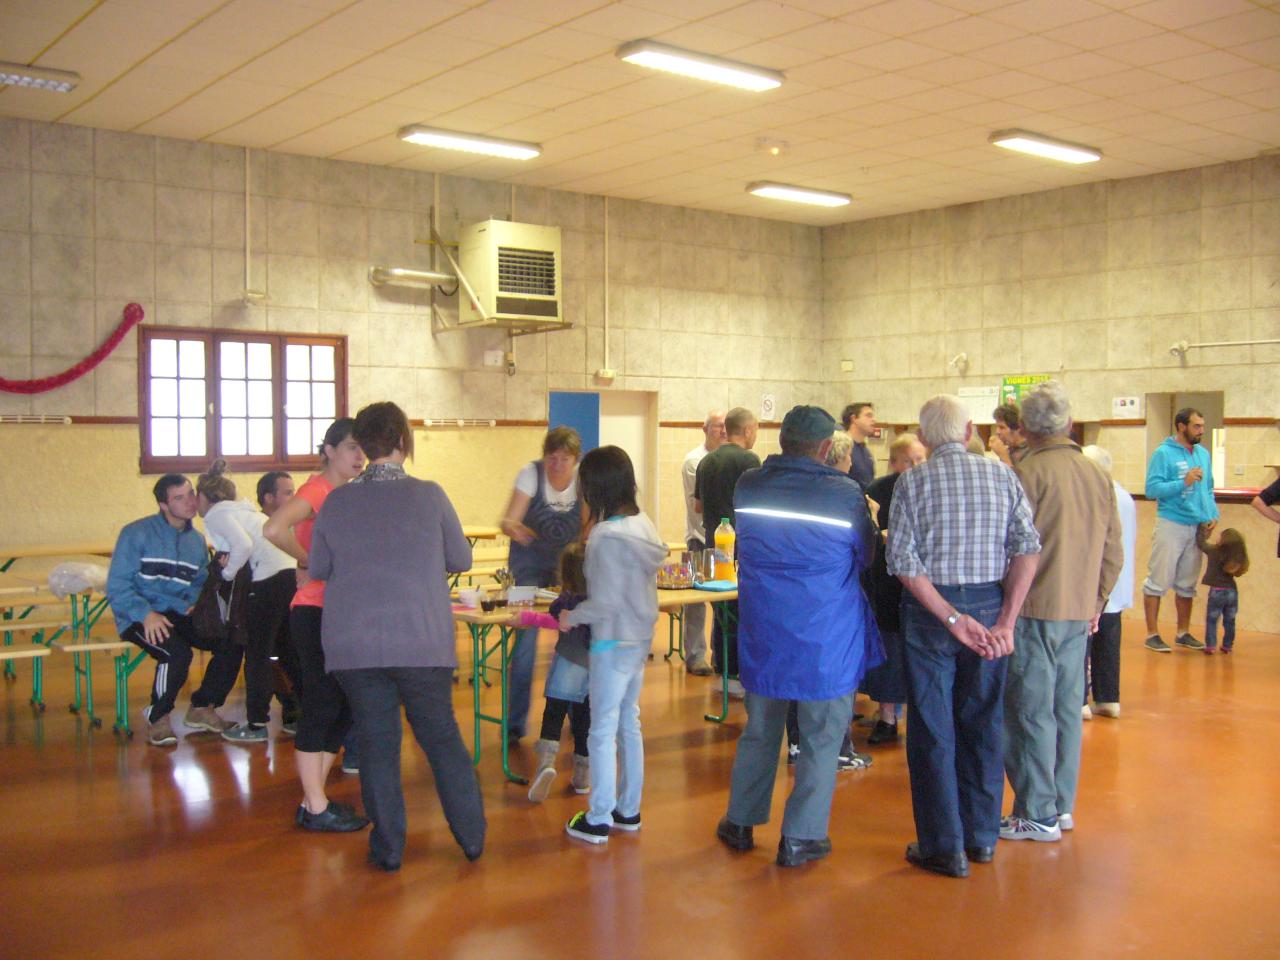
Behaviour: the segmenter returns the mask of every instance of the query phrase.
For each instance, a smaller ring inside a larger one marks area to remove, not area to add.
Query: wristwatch
[[[948,626],[954,626],[962,616],[958,611],[954,610],[944,619]]]

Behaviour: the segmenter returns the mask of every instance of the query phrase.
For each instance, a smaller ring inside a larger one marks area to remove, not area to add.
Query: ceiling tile
[[[1255,64],[1248,60],[1225,51],[1215,50],[1152,65],[1150,69],[1156,73],[1179,80],[1188,81],[1196,81],[1253,68]]]
[[[1021,68],[1031,64],[1039,63],[1072,55],[1080,52],[1079,47],[1060,41],[1051,40],[1041,36],[1025,35],[1009,41],[971,51],[968,56],[976,60],[1009,68]]]
[[[1188,27],[1183,32],[1186,36],[1220,47],[1228,47],[1264,38],[1280,35],[1280,9],[1259,7],[1255,9]]]
[[[937,49],[904,39],[891,39],[844,54],[841,59],[857,64],[885,71],[893,71],[943,58],[944,54]]]
[[[1020,30],[984,17],[967,17],[956,21],[926,30],[913,33],[910,38],[916,42],[953,53],[963,53],[1012,40],[1023,34]]]
[[[1083,52],[1078,54],[1039,64],[1028,65],[1025,70],[1030,73],[1063,83],[1070,83],[1085,79],[1113,74],[1125,69],[1125,64],[1110,58],[1091,52]]]
[[[1066,3],[1059,0],[1024,0],[992,10],[984,15],[989,19],[1028,32],[1041,33],[1047,30],[1104,15],[1108,12],[1105,6],[1083,0],[1072,0]]]
[[[1213,0],[1207,3],[1202,0],[1153,0],[1128,9],[1128,13],[1137,18],[1150,21],[1168,29],[1179,29],[1255,9],[1254,5],[1248,0]]]
[[[1040,33],[1044,38],[1070,44],[1083,48],[1094,48],[1103,43],[1120,43],[1158,34],[1163,29],[1157,25],[1117,12],[1111,12],[1094,18],[1070,24]]]

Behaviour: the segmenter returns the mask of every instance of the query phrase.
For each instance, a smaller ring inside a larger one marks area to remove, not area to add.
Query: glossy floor
[[[834,852],[828,860],[789,871],[772,865],[777,823],[757,829],[758,850],[737,856],[715,842],[743,708],[736,703],[724,727],[702,721],[712,684],[656,659],[648,668],[642,708],[647,754],[643,829],[595,848],[565,838],[562,823],[583,801],[567,793],[568,748],[552,798],[537,807],[501,777],[494,734],[487,731],[481,775],[489,822],[488,847],[479,863],[467,864],[445,830],[424,760],[415,748],[404,751],[411,834],[403,870],[395,876],[376,873],[365,865],[365,835],[309,835],[291,826],[299,796],[289,741],[248,748],[198,733],[165,750],[116,741],[109,731],[89,731],[55,705],[37,723],[25,702],[29,665],[0,694],[0,884],[0,955],[6,958],[219,956],[266,958],[674,958],[814,957],[1151,958],[1280,956],[1280,780],[1275,761],[1280,732],[1280,638],[1243,634],[1233,657],[1146,653],[1135,630],[1125,631],[1122,719],[1086,723],[1083,774],[1074,832],[1058,844],[1001,843],[994,865],[976,866],[967,882],[926,875],[902,861],[912,830],[903,748],[877,747],[872,769],[839,777],[831,830]],[[65,663],[49,659],[51,705],[67,702]],[[334,773],[333,797],[359,803],[357,778]],[[465,681],[457,690],[458,713],[469,741],[470,697]],[[780,809],[789,774],[781,764],[774,812]],[[513,762],[526,769],[532,756],[526,747]]]

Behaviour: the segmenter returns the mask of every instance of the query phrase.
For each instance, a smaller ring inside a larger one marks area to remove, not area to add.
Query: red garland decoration
[[[83,376],[94,369],[118,346],[130,329],[144,319],[144,310],[138,303],[128,303],[124,309],[122,321],[103,344],[87,357],[68,369],[56,375],[32,380],[11,380],[0,378],[0,391],[22,394],[34,394],[47,392],[63,386]]]

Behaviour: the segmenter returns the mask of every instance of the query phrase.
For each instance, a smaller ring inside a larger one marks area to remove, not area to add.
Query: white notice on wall
[[[1124,397],[1112,397],[1112,419],[1142,419],[1140,398],[1136,396],[1126,396]]]
[[[997,384],[992,386],[959,387],[959,397],[969,410],[969,417],[974,424],[993,424],[993,411],[999,405],[1000,388]]]
[[[772,421],[776,419],[776,399],[774,395],[770,394],[763,394],[761,404],[761,412],[760,417],[761,421]]]

